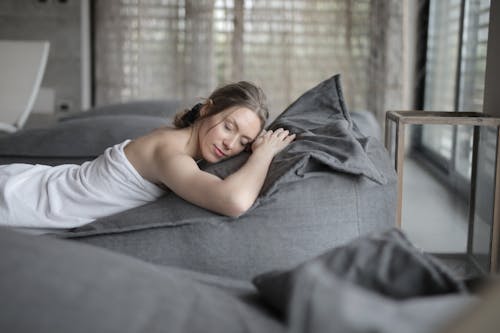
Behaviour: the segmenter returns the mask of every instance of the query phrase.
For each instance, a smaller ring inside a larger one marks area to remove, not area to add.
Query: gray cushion
[[[158,264],[173,265],[215,274],[247,279],[259,273],[278,267],[288,267],[373,230],[386,229],[394,224],[396,193],[396,177],[385,150],[377,139],[365,137],[354,128],[343,100],[339,76],[334,76],[308,91],[286,110],[271,126],[286,126],[299,134],[297,141],[277,156],[273,162],[261,194],[252,208],[238,219],[224,217],[195,206],[170,193],[150,204],[108,217],[60,235],[129,254]],[[223,177],[237,169],[247,158],[245,154],[218,164],[202,167]]]
[[[351,117],[354,123],[358,128],[360,132],[367,136],[371,136],[377,138],[379,141],[382,137],[382,130],[373,113],[363,110],[358,110],[351,112]]]
[[[268,312],[244,300],[245,291],[238,296],[239,285],[245,285],[230,280],[226,291],[224,279],[211,278],[164,267],[156,267],[129,257],[81,244],[44,237],[27,236],[0,227],[0,293],[3,305],[0,314],[0,332],[62,332],[114,332],[118,333],[135,332],[205,332],[284,332],[283,325],[271,317]]]
[[[389,333],[430,333],[443,332],[443,327],[463,317],[466,310],[477,312],[475,305],[479,303],[477,298],[468,294],[458,293],[401,299],[394,299],[360,286],[350,280],[341,278],[334,274],[318,261],[307,266],[297,275],[293,290],[292,300],[289,311],[288,324],[290,331],[300,333],[323,332],[366,333],[380,332]]]
[[[256,276],[253,281],[263,298],[272,306],[281,313],[286,312],[298,276],[311,265],[320,267],[325,279],[332,277],[346,280],[358,286],[386,297],[398,300],[435,295],[465,292],[465,285],[454,277],[439,261],[415,248],[401,231],[397,229],[392,229],[386,232],[370,234],[359,238],[345,245],[330,250],[325,253],[294,268],[287,270],[273,271]]]
[[[91,159],[103,153],[105,149],[117,143],[143,135],[155,128],[170,123],[169,118],[132,115],[123,115],[119,116],[105,116],[84,118],[58,123],[49,127],[24,129],[8,136],[0,137],[0,160],[10,158],[12,163],[16,158],[25,161],[29,158],[35,163],[40,163],[40,160],[51,158],[64,162],[61,158],[67,158],[70,162],[72,158]]]
[[[181,103],[177,100],[137,100],[139,101],[134,101],[104,105],[96,107],[83,111],[63,115],[59,119],[59,121],[64,121],[87,118],[93,117],[108,116],[134,115],[143,116],[151,116],[167,118],[172,118],[181,108]]]

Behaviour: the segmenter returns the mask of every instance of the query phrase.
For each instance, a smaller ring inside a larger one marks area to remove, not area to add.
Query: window
[[[483,101],[490,0],[430,0],[425,76],[425,88],[423,109],[431,111],[477,111],[482,112],[482,105]],[[472,154],[472,129],[448,126],[424,126],[417,133],[417,144],[414,148],[436,167],[439,177],[456,188],[458,184],[470,182]],[[467,192],[462,195],[467,196]]]
[[[445,253],[455,259],[459,259],[470,272],[489,271],[492,258],[491,245],[494,237],[493,219],[495,172],[495,159],[498,135],[496,129],[485,126],[468,127],[445,125],[421,125],[412,132],[412,144],[408,155],[421,172],[421,178],[436,186],[428,187],[433,193],[427,196],[439,203],[426,218],[432,221],[432,227],[444,227],[441,231],[441,236],[459,239],[463,236],[467,240],[466,249],[454,248],[450,254],[447,249]],[[426,57],[424,97],[418,107],[425,110],[459,112],[471,111],[482,112],[490,6],[490,0],[422,0],[423,7],[428,8],[428,24],[425,53]],[[434,177],[429,179],[429,174]]]

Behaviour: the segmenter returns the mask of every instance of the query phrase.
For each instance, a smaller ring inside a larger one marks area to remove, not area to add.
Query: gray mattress
[[[336,75],[306,92],[267,127],[286,127],[297,134],[297,139],[274,159],[260,196],[250,211],[237,219],[221,216],[190,204],[171,192],[155,202],[111,216],[103,218],[83,227],[63,232],[55,232],[56,236],[106,248],[133,256],[152,263],[180,267],[235,278],[247,278],[275,267],[292,265],[363,234],[393,227],[396,197],[396,178],[385,149],[377,138],[364,134],[353,121],[343,99],[340,76]],[[164,109],[157,102],[136,102],[121,108],[116,105],[89,111],[73,117],[67,117],[54,127],[25,130],[0,139],[0,163],[22,162],[51,164],[75,163],[94,158],[107,147],[123,140],[136,137],[160,125],[168,125],[170,116],[178,109],[167,103]],[[214,165],[201,165],[208,171],[223,177],[234,171],[248,158],[248,153]]]
[[[462,282],[456,280],[436,261],[415,249],[399,231],[393,230],[383,233],[371,233],[328,251],[299,265],[272,271],[254,277],[253,281],[233,279],[165,266],[155,265],[104,249],[50,237],[28,235],[0,228],[0,291],[2,298],[0,317],[0,332],[23,332],[55,333],[70,332],[150,333],[159,332],[199,333],[238,332],[274,333],[285,332],[317,333],[328,332],[404,332],[425,333],[438,332],[443,325],[451,323],[465,312],[481,303],[480,298],[467,292]]]

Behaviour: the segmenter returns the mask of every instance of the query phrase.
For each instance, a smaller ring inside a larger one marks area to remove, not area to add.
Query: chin
[[[216,163],[221,161],[226,158],[218,158],[218,157],[211,154],[203,154],[203,160],[207,162],[208,163]]]
[[[229,158],[227,157],[229,156],[225,156],[223,157],[218,157],[214,159],[211,163],[215,163],[223,161]]]
[[[228,158],[230,156],[220,156],[209,150],[207,151],[202,152],[203,159],[207,162],[210,163],[216,163],[224,160]]]

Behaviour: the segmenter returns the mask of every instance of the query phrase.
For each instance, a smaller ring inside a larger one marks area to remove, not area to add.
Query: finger
[[[286,137],[289,133],[289,131],[287,130],[282,129],[284,128],[280,128],[278,129],[277,129],[275,133],[277,137],[281,138]]]
[[[285,133],[281,134],[278,138],[282,140],[286,140],[289,136],[289,135],[288,133]]]
[[[288,135],[285,139],[285,141],[289,143],[293,141],[296,137],[296,134],[292,134]]]
[[[257,143],[262,141],[264,138],[264,136],[262,135],[258,136],[254,141],[255,142],[257,142]]]

